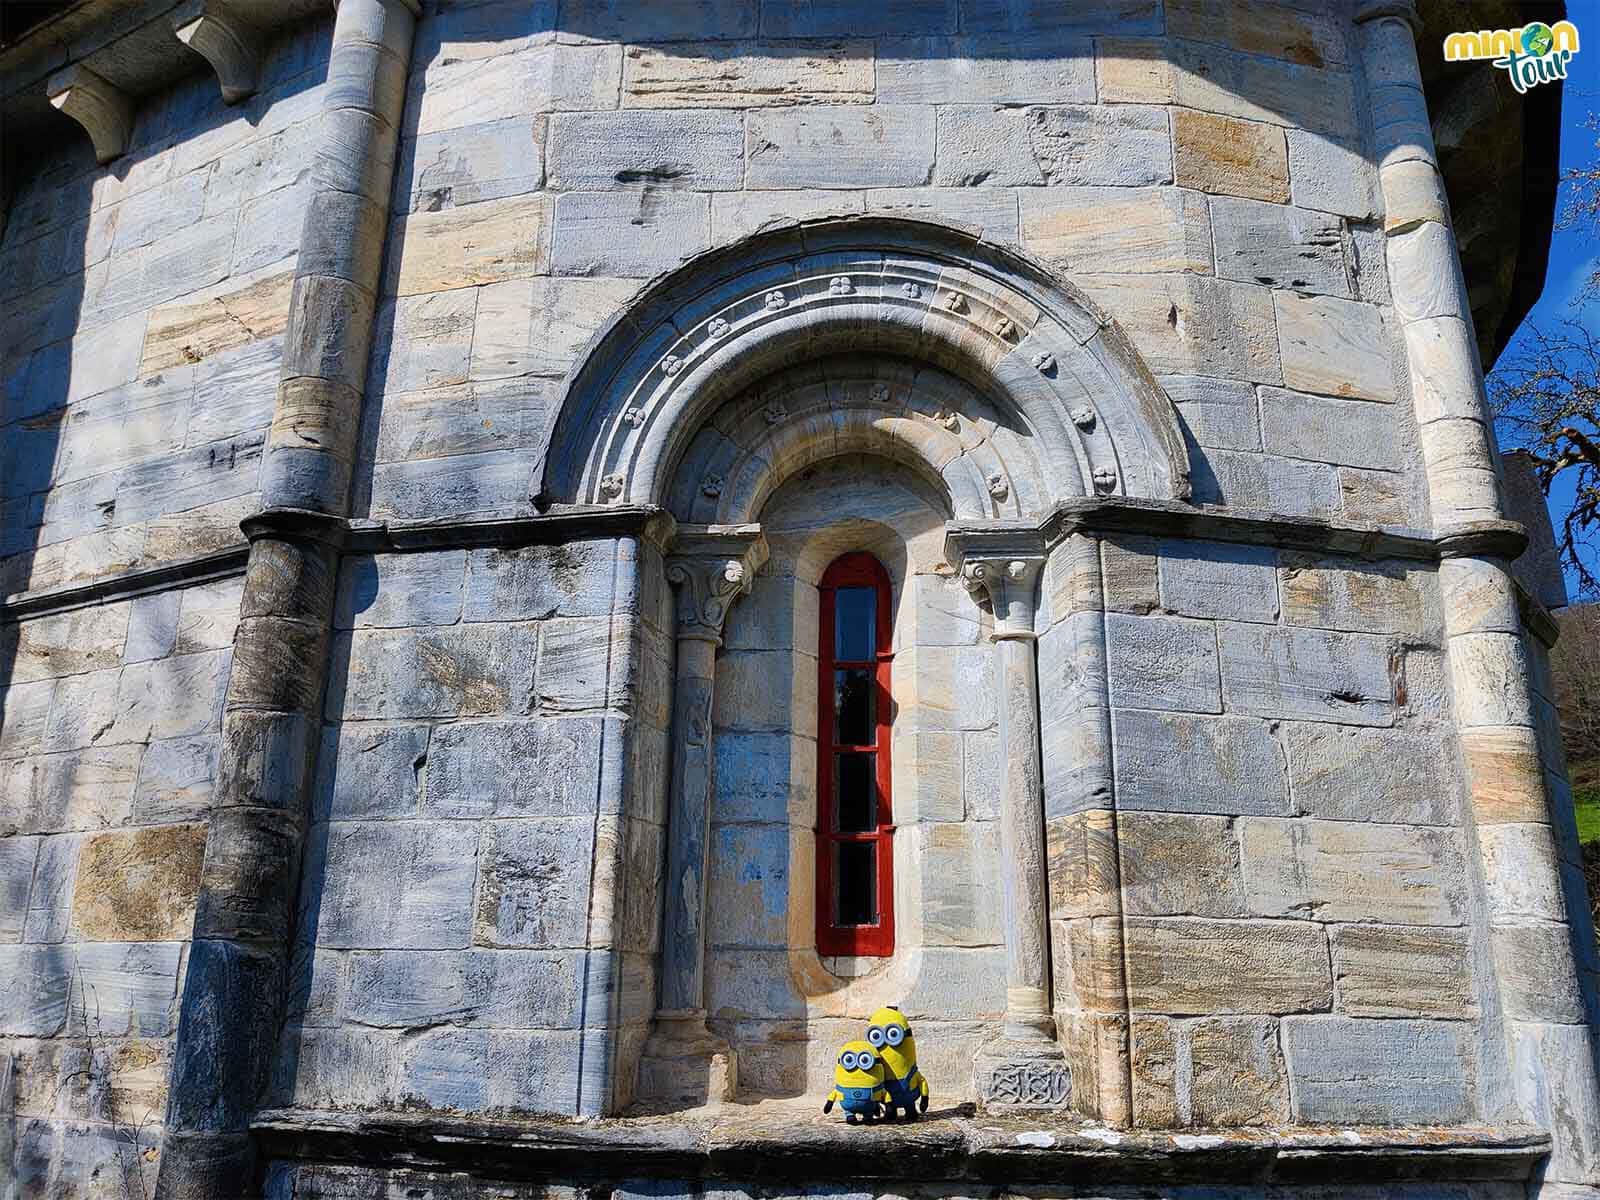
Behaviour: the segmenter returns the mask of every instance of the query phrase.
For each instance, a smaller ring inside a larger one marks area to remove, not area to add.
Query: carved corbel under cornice
[[[79,123],[89,134],[99,163],[106,164],[123,155],[127,150],[133,122],[133,107],[130,98],[116,86],[80,64],[73,64],[51,76],[46,88],[50,104]]]
[[[673,552],[666,565],[666,576],[677,594],[676,634],[681,638],[695,638],[719,644],[726,615],[735,599],[749,591],[759,568],[767,561],[769,550],[759,525],[679,525],[675,532]]]
[[[255,26],[213,0],[189,0],[171,14],[175,36],[209,62],[218,77],[224,103],[233,105],[253,95],[258,89],[264,37]]]

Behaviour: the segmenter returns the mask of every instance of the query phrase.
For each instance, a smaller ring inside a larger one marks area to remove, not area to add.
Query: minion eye
[[[869,1052],[860,1052],[857,1057],[858,1068],[864,1071],[870,1071],[875,1064],[876,1060],[874,1055]]]
[[[906,1033],[899,1027],[890,1027],[886,1030],[884,1035],[890,1046],[899,1046],[903,1041]]]
[[[856,1070],[858,1062],[857,1055],[853,1052],[846,1051],[839,1059],[840,1065],[847,1070]]]
[[[885,1031],[880,1027],[873,1025],[868,1028],[866,1035],[868,1042],[875,1047],[880,1047],[884,1044],[885,1038]]]

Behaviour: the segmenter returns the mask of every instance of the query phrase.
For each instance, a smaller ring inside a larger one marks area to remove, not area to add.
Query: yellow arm
[[[823,1108],[824,1113],[828,1113],[836,1102],[841,1102],[843,1098],[842,1092],[838,1088],[834,1088],[829,1094],[826,1099]]]

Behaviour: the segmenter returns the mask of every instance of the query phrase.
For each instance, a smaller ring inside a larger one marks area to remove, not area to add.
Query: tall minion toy
[[[925,1113],[929,1105],[929,1085],[918,1068],[915,1043],[909,1024],[896,1006],[886,1006],[873,1013],[866,1035],[867,1043],[878,1052],[881,1059],[889,1115],[915,1120],[918,1111]]]
[[[870,1124],[880,1118],[888,1096],[884,1089],[884,1068],[882,1060],[868,1043],[856,1039],[844,1045],[836,1062],[834,1085],[823,1106],[824,1113],[830,1112],[836,1101],[841,1105],[847,1123],[854,1124],[863,1119]]]

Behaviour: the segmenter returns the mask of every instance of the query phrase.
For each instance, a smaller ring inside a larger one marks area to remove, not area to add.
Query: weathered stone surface
[[[1367,1124],[1415,1121],[1443,1124],[1471,1119],[1475,1115],[1469,1083],[1474,1073],[1471,1026],[1458,1022],[1353,1019],[1340,1016],[1288,1017],[1282,1023],[1283,1045],[1293,1084],[1293,1118],[1298,1121]]]
[[[1140,618],[1111,612],[1105,619],[1111,704],[1119,708],[1142,708],[1209,713],[1221,712],[1221,694],[1217,671],[1217,641],[1211,623],[1163,617]]]
[[[1579,940],[1591,937],[1591,929],[1549,924],[1492,927],[1491,934],[1492,956],[1506,1014],[1511,1020],[1581,1024],[1587,1019],[1584,991],[1576,966],[1595,954]]]
[[[982,730],[992,727],[997,719],[997,695],[995,653],[992,644],[931,649],[919,655],[915,700],[918,726],[924,729]]]
[[[90,836],[81,850],[72,909],[72,926],[84,940],[114,942],[173,941],[189,937],[206,838],[203,825],[155,827]]]
[[[1238,852],[1228,817],[1149,812],[1126,812],[1118,820],[1118,835],[1124,903],[1127,913],[1144,916],[1196,916],[1230,918],[1247,916]]]
[[[574,1028],[580,1019],[582,953],[514,950],[424,951],[392,950],[375,953],[357,953],[350,956],[351,980],[342,1015],[352,1023],[382,1028],[413,1028],[442,1025],[478,1028]]]
[[[788,43],[725,41],[627,46],[623,56],[622,104],[624,108],[693,108],[734,110],[772,105],[871,103],[874,97],[874,55],[871,41],[845,40],[826,43]],[[927,102],[923,96],[900,96],[881,79],[877,94],[882,103]],[[889,65],[880,59],[877,70],[885,72]]]
[[[1320,926],[1304,921],[1228,921],[1193,919],[1157,919],[1129,918],[1126,925],[1128,984],[1131,1004],[1135,1012],[1177,1015],[1211,1015],[1229,1013],[1293,1013],[1328,1009],[1332,1002],[1326,935]]]
[[[1431,574],[1394,562],[1353,565],[1308,555],[1284,555],[1282,573],[1283,618],[1286,624],[1356,632],[1402,634],[1435,642],[1440,635],[1437,594],[1430,581]]]
[[[1159,566],[1156,539],[1146,537],[1126,535],[1105,539],[1100,546],[1100,552],[1104,601],[1107,611],[1143,615],[1155,612],[1160,606],[1159,583]],[[1091,607],[1097,607],[1092,596],[1085,602]]]
[[[38,837],[11,837],[0,840],[0,942],[17,942],[22,937],[39,846]]]
[[[1177,108],[1173,113],[1174,169],[1176,185],[1212,193],[1245,197],[1285,205],[1289,199],[1289,175],[1284,131],[1277,126]]]
[[[78,609],[23,622],[17,628],[11,660],[11,680],[20,683],[81,673],[120,664],[128,627],[129,607],[126,603],[106,606]]]
[[[1401,449],[1396,408],[1357,400],[1341,400],[1270,387],[1259,388],[1264,448],[1270,453],[1367,469],[1390,470],[1400,467]]]
[[[601,190],[622,185],[645,184],[692,190],[734,190],[742,185],[744,173],[744,120],[737,111],[715,108],[680,110],[555,113],[551,118],[548,157],[548,185],[551,190]]]
[[[1259,454],[1212,450],[1195,465],[1194,490],[1197,501],[1297,515],[1327,517],[1341,510],[1340,473],[1330,465]]]
[[[1307,296],[1277,290],[1273,295],[1285,386],[1302,391],[1341,397],[1389,401],[1396,399],[1395,380],[1391,365],[1389,341],[1380,310],[1370,305],[1329,297]]]
[[[590,338],[634,293],[638,285],[628,280],[537,277],[509,280],[480,288],[471,352],[471,377],[476,380],[510,378],[527,375],[560,376],[570,370]]]
[[[326,730],[318,757],[312,804],[314,816],[322,820],[410,817],[416,814],[428,760],[430,728],[425,725],[387,725],[375,727],[353,726]]]
[[[182,604],[173,653],[183,655],[228,648],[233,644],[239,613],[244,580],[238,577],[188,588],[182,594]]]
[[[524,116],[514,116],[422,135],[404,141],[397,174],[409,196],[409,211],[425,211],[461,206],[534,192],[543,186],[544,143],[547,123]]]
[[[1210,201],[1211,222],[1216,241],[1216,272],[1221,277],[1255,282],[1276,288],[1346,297],[1351,295],[1351,283],[1344,254],[1342,222],[1335,216],[1252,199],[1217,197]]]
[[[1041,36],[999,37],[880,38],[875,70],[877,100],[886,104],[1025,103],[1092,103],[1095,97],[1095,75],[1092,45],[1088,40],[1062,39],[1046,33]]]
[[[560,196],[556,205],[556,227],[551,255],[551,271],[558,275],[603,276],[643,279],[665,271],[709,244],[709,210],[707,196],[688,193],[618,191],[602,193],[571,193]]]
[[[396,555],[351,555],[342,560],[334,620],[337,628],[381,628],[452,625],[460,618],[467,552],[459,550]]]
[[[747,165],[744,185],[751,188],[915,186],[933,182],[935,139],[932,109],[924,107],[874,105],[867,109],[846,106],[752,112],[746,118]]]
[[[445,505],[475,506],[478,511],[500,508],[514,510],[520,497],[508,475],[509,457],[495,452],[521,449],[532,444],[545,429],[549,384],[542,380],[521,379],[492,381],[384,396],[376,447],[376,462],[407,465],[373,468],[373,505],[387,516],[423,517],[441,515]],[[468,510],[457,507],[448,510],[457,513]]]
[[[0,945],[0,968],[11,985],[0,990],[0,1030],[9,1036],[32,1037],[55,1037],[66,1024],[72,964],[71,954],[61,946]]]
[[[1206,717],[1117,709],[1112,715],[1117,777],[1117,799],[1119,808],[1244,815],[1287,815],[1290,810],[1281,751],[1266,721],[1233,717]]]
[[[1290,1091],[1275,1021],[1258,1018],[1224,1018],[1194,1022],[1187,1030],[1189,1120],[1198,1125],[1225,1127],[1276,1124],[1288,1119]]]
[[[548,819],[531,821],[493,821],[484,827],[481,878],[475,910],[471,913],[473,942],[478,945],[537,948],[580,947],[586,943],[591,871],[591,821],[580,819]],[[463,892],[458,891],[449,899],[458,909]]]
[[[314,841],[306,876],[317,885],[309,894],[318,897],[316,914],[318,945],[327,948],[465,948],[470,939],[472,912],[463,899],[471,895],[477,870],[479,827],[475,822],[396,822],[392,823],[335,823],[326,827],[325,843]]]
[[[939,109],[938,158],[931,181],[946,186],[1008,185],[1108,185],[1133,186],[1172,182],[1172,159],[1166,115],[1161,109],[1139,107],[1055,106],[1020,109],[992,106],[950,106]]]
[[[593,718],[454,724],[437,728],[429,746],[424,814],[445,818],[567,816],[596,811],[602,722]]]
[[[1012,208],[1009,227],[1014,242],[1016,222],[1014,197],[1001,193],[974,197],[955,189],[895,189],[873,192],[809,189],[793,191],[721,192],[711,195],[711,239],[714,244],[727,244],[749,235],[768,223],[829,215],[851,214],[863,211],[869,200],[877,200],[874,206],[893,207],[893,199],[905,195],[916,196],[928,191],[953,195],[957,204],[987,202],[991,208],[998,199],[1001,208],[1009,200]]]
[[[337,640],[334,658],[335,668],[328,689],[328,713],[332,719],[385,719],[494,714],[525,711],[531,705],[538,630],[536,626],[515,624],[398,631],[358,630]]]
[[[1589,1183],[1600,1160],[1600,1116],[1596,1109],[1596,1076],[1591,1037],[1592,1026],[1531,1023],[1517,1024],[1512,1035],[1512,1068],[1518,1100],[1534,1119],[1556,1134],[1546,1177]],[[1581,1193],[1574,1189],[1574,1200],[1581,1200]]]
[[[1159,543],[1159,577],[1163,610],[1180,616],[1274,623],[1278,615],[1277,553],[1268,548],[1226,543],[1197,543],[1173,539]]]
[[[1534,730],[1516,727],[1505,729],[1484,729],[1464,731],[1460,736],[1469,774],[1473,814],[1478,822],[1485,825],[1509,822],[1540,822],[1547,819],[1544,777],[1537,736]]]
[[[1176,77],[1165,43],[1159,40],[1133,37],[1102,37],[1095,40],[1099,100],[1108,103],[1170,104],[1176,100]]]
[[[1389,639],[1374,636],[1225,622],[1216,628],[1221,660],[1222,695],[1229,711],[1272,717],[1329,721],[1344,724],[1382,726],[1393,724],[1395,699],[1394,660]]]
[[[1354,138],[1359,128],[1352,81],[1348,73],[1243,54],[1196,42],[1179,42],[1174,44],[1176,98],[1179,105],[1238,117],[1287,125],[1342,138]]]
[[[1476,1015],[1477,1007],[1468,931],[1460,928],[1400,927],[1389,925],[1347,925],[1333,930],[1332,943],[1337,1011],[1356,1017],[1426,1017],[1456,1019]]]
[[[220,746],[216,736],[205,735],[151,742],[141,760],[134,796],[134,817],[142,823],[185,821],[203,818],[210,808]]]
[[[1449,660],[1458,718],[1462,728],[1519,726],[1534,727],[1537,723],[1528,694],[1518,681],[1529,679],[1527,647],[1521,637],[1513,634],[1486,632],[1465,634],[1451,638]]]
[[[175,942],[135,944],[88,944],[76,950],[69,1032],[105,1037],[158,1037],[172,1034],[176,1021],[175,1002],[181,945]]]
[[[1003,926],[999,890],[989,884],[983,864],[1000,862],[998,822],[972,823],[938,823],[928,826],[922,849],[922,866],[924,874],[923,909],[923,936],[926,945],[968,946],[993,946],[1003,944]]]
[[[1249,14],[1211,4],[1204,0],[1171,0],[1166,11],[1169,36],[1208,42],[1252,54],[1267,56],[1313,67],[1342,64],[1348,60],[1344,31],[1336,20],[1312,7],[1276,1],[1258,4]]]
[[[1065,270],[1107,272],[1211,272],[1211,230],[1203,198],[1173,189],[1115,188],[1031,189],[1020,193],[1023,247],[1059,263]]]
[[[1264,287],[1193,274],[1138,276],[1092,274],[1076,280],[1092,298],[1120,323],[1154,372],[1215,376],[1269,383],[1282,381],[1277,340],[1272,334],[1271,292]]]
[[[1491,911],[1503,919],[1561,921],[1566,920],[1556,844],[1550,826],[1542,824],[1499,824],[1482,826],[1478,830],[1479,848],[1483,858],[1485,876],[1495,882],[1488,895]]]
[[[566,617],[595,617],[608,615],[615,603],[621,610],[627,603],[616,557],[617,545],[609,541],[585,541],[510,549],[479,549],[467,554],[464,621],[496,621],[557,616]]]
[[[212,297],[160,306],[151,312],[145,334],[139,372],[141,376],[208,359],[227,350],[282,333],[287,325],[293,272],[278,272],[247,286]]]
[[[454,290],[401,297],[378,316],[380,329],[387,326],[387,340],[381,337],[374,354],[375,370],[381,373],[385,388],[397,391],[418,390],[464,383],[468,377],[478,291],[473,288],[459,288]]]
[[[1315,820],[1281,820],[1249,816],[1239,824],[1246,888],[1252,912],[1267,916],[1314,916],[1321,921],[1378,921],[1399,925],[1455,925],[1466,919],[1468,899],[1464,859],[1459,837],[1454,830]]]
[[[637,670],[638,656],[629,653],[626,646],[630,621],[620,618],[556,618],[542,624],[536,697],[540,710],[553,713],[580,711],[606,706],[619,707],[629,704],[636,681],[630,669]]]
[[[1292,721],[1281,726],[1295,810],[1322,819],[1444,825],[1459,821],[1460,780],[1450,740],[1432,731],[1365,729]]]
[[[439,291],[542,273],[547,268],[549,210],[546,198],[537,193],[433,212],[416,212],[395,222],[396,229],[390,254],[392,286],[397,296]]]
[[[713,828],[707,858],[708,889],[721,901],[709,908],[705,918],[707,944],[716,947],[785,947],[789,939],[789,904],[791,896],[789,829],[781,826],[724,825]]]
[[[766,6],[761,15],[762,32],[768,36],[801,38],[851,36],[948,34],[956,31],[958,20],[957,0],[897,0],[876,8],[864,8],[851,0],[818,0],[805,6],[786,5]],[[752,23],[755,16],[754,5],[743,5]]]

